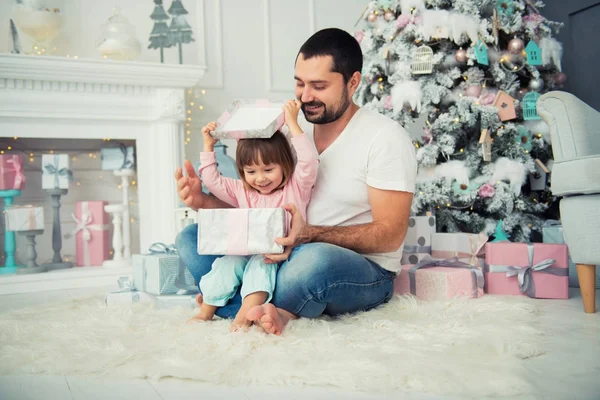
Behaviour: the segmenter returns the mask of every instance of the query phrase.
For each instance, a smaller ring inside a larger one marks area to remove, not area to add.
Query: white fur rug
[[[457,300],[449,302],[420,302],[409,296],[399,297],[373,311],[338,318],[304,319],[291,322],[283,336],[277,337],[254,331],[247,333],[228,333],[229,321],[221,320],[205,323],[185,324],[194,311],[190,309],[159,310],[138,304],[133,308],[107,308],[99,297],[45,305],[0,314],[0,374],[112,374],[122,377],[162,378],[167,377],[185,378],[229,385],[296,385],[335,386],[350,390],[374,392],[391,391],[426,392],[450,395],[516,395],[532,391],[525,376],[524,359],[543,354],[543,334],[537,327],[538,312],[532,302],[520,297],[485,297],[473,300]]]

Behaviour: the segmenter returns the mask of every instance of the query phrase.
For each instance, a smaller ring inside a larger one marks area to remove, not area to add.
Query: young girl
[[[293,155],[287,138],[278,130],[270,139],[242,139],[237,142],[236,163],[241,180],[223,177],[217,170],[215,154],[213,148],[217,140],[213,139],[209,132],[216,129],[216,123],[212,122],[203,127],[204,150],[200,155],[201,165],[199,169],[202,180],[211,193],[221,200],[235,207],[244,208],[275,208],[290,203],[294,203],[306,220],[306,210],[316,178],[318,162],[316,152],[308,136],[302,132],[297,120],[301,104],[300,100],[290,100],[284,106],[285,122],[292,136],[291,142],[296,152],[297,162],[295,168]],[[193,318],[199,320],[211,320],[217,308],[225,305],[235,294],[241,283],[242,305],[229,330],[248,329],[252,323],[246,319],[247,312],[253,307],[267,303],[271,300],[274,290],[278,265],[265,263],[263,255],[243,256],[222,256],[213,263],[211,271],[202,277],[199,285],[202,294],[196,299],[201,311]]]

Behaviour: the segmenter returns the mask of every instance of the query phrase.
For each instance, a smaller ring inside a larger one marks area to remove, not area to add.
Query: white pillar
[[[185,114],[184,97],[184,89],[155,89],[156,104],[159,121],[153,123],[149,132],[145,132],[137,138],[138,155],[137,162],[140,245],[140,252],[145,253],[153,242],[174,243],[177,232],[176,225],[172,210],[176,209],[179,203],[174,176],[175,169],[183,164],[183,138]]]
[[[123,245],[122,240],[122,233],[121,220],[124,209],[120,203],[115,205],[109,205],[105,206],[105,211],[108,213],[113,215],[112,224],[113,222],[113,237],[112,241],[113,251],[113,260],[105,260],[102,267],[109,268],[125,267],[130,265],[129,261],[123,259],[122,250]]]
[[[129,178],[135,176],[135,171],[131,169],[123,169],[121,170],[115,170],[114,174],[121,177],[122,194],[123,202],[123,216],[122,220],[123,232],[123,259],[129,261],[131,258],[131,227],[130,218],[129,195],[129,189],[130,183]]]

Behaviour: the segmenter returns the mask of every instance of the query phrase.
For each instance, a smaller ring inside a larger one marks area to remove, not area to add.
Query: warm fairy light
[[[81,184],[79,181],[75,184],[78,186],[82,185]]]
[[[464,150],[462,147],[460,150],[461,153],[465,151]]]
[[[14,136],[14,140],[17,140],[19,138],[16,136]]]
[[[120,185],[119,183],[117,186],[118,189],[121,189],[122,187],[121,183]]]
[[[34,157],[34,154],[32,153],[29,154],[30,157]]]
[[[7,150],[12,150],[12,148],[13,147],[9,146],[8,145]]]
[[[33,163],[34,162],[34,158],[29,158],[29,161]]]
[[[102,180],[103,178],[103,177],[101,174],[99,177],[99,180]]]
[[[206,92],[205,88],[204,90],[203,88],[201,91],[201,95],[202,93],[204,95]]]
[[[134,186],[136,185],[136,181],[134,180],[132,180],[131,185]]]
[[[93,155],[94,154],[90,153],[88,154],[91,159],[93,156]]]
[[[378,79],[379,82],[382,82],[383,80],[382,76],[381,78],[380,76]]]
[[[54,154],[54,150],[50,150],[50,154]]]
[[[457,123],[460,121],[459,118],[456,118],[454,121]]]
[[[187,120],[190,121],[191,121],[191,117],[188,117]]]
[[[135,219],[134,218],[130,218],[130,222],[133,223],[135,222]]]
[[[190,102],[190,106],[194,106],[195,103],[194,102]]]
[[[188,89],[187,93],[189,94],[193,93],[191,92],[193,91]]]

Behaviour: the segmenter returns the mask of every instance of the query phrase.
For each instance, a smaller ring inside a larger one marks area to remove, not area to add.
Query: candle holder
[[[6,260],[5,261],[4,266],[0,266],[0,274],[14,274],[18,266],[17,266],[15,258],[16,243],[14,231],[8,231],[4,230],[4,248]],[[21,195],[21,190],[0,190],[0,195],[4,200],[4,210],[13,204],[14,198]]]
[[[62,247],[62,238],[60,222],[60,198],[68,193],[68,189],[45,189],[46,192],[49,193],[52,199],[53,213],[52,245],[54,252],[52,262],[44,264],[47,270],[53,270],[71,268],[73,267],[73,263],[69,262],[64,262],[60,254]]]
[[[46,265],[38,265],[36,261],[37,253],[35,247],[36,243],[35,240],[35,236],[42,234],[45,231],[41,230],[30,230],[26,231],[18,231],[18,235],[25,236],[27,240],[26,245],[26,257],[27,261],[25,266],[21,266],[17,268],[17,274],[30,274],[46,272],[47,270]]]

